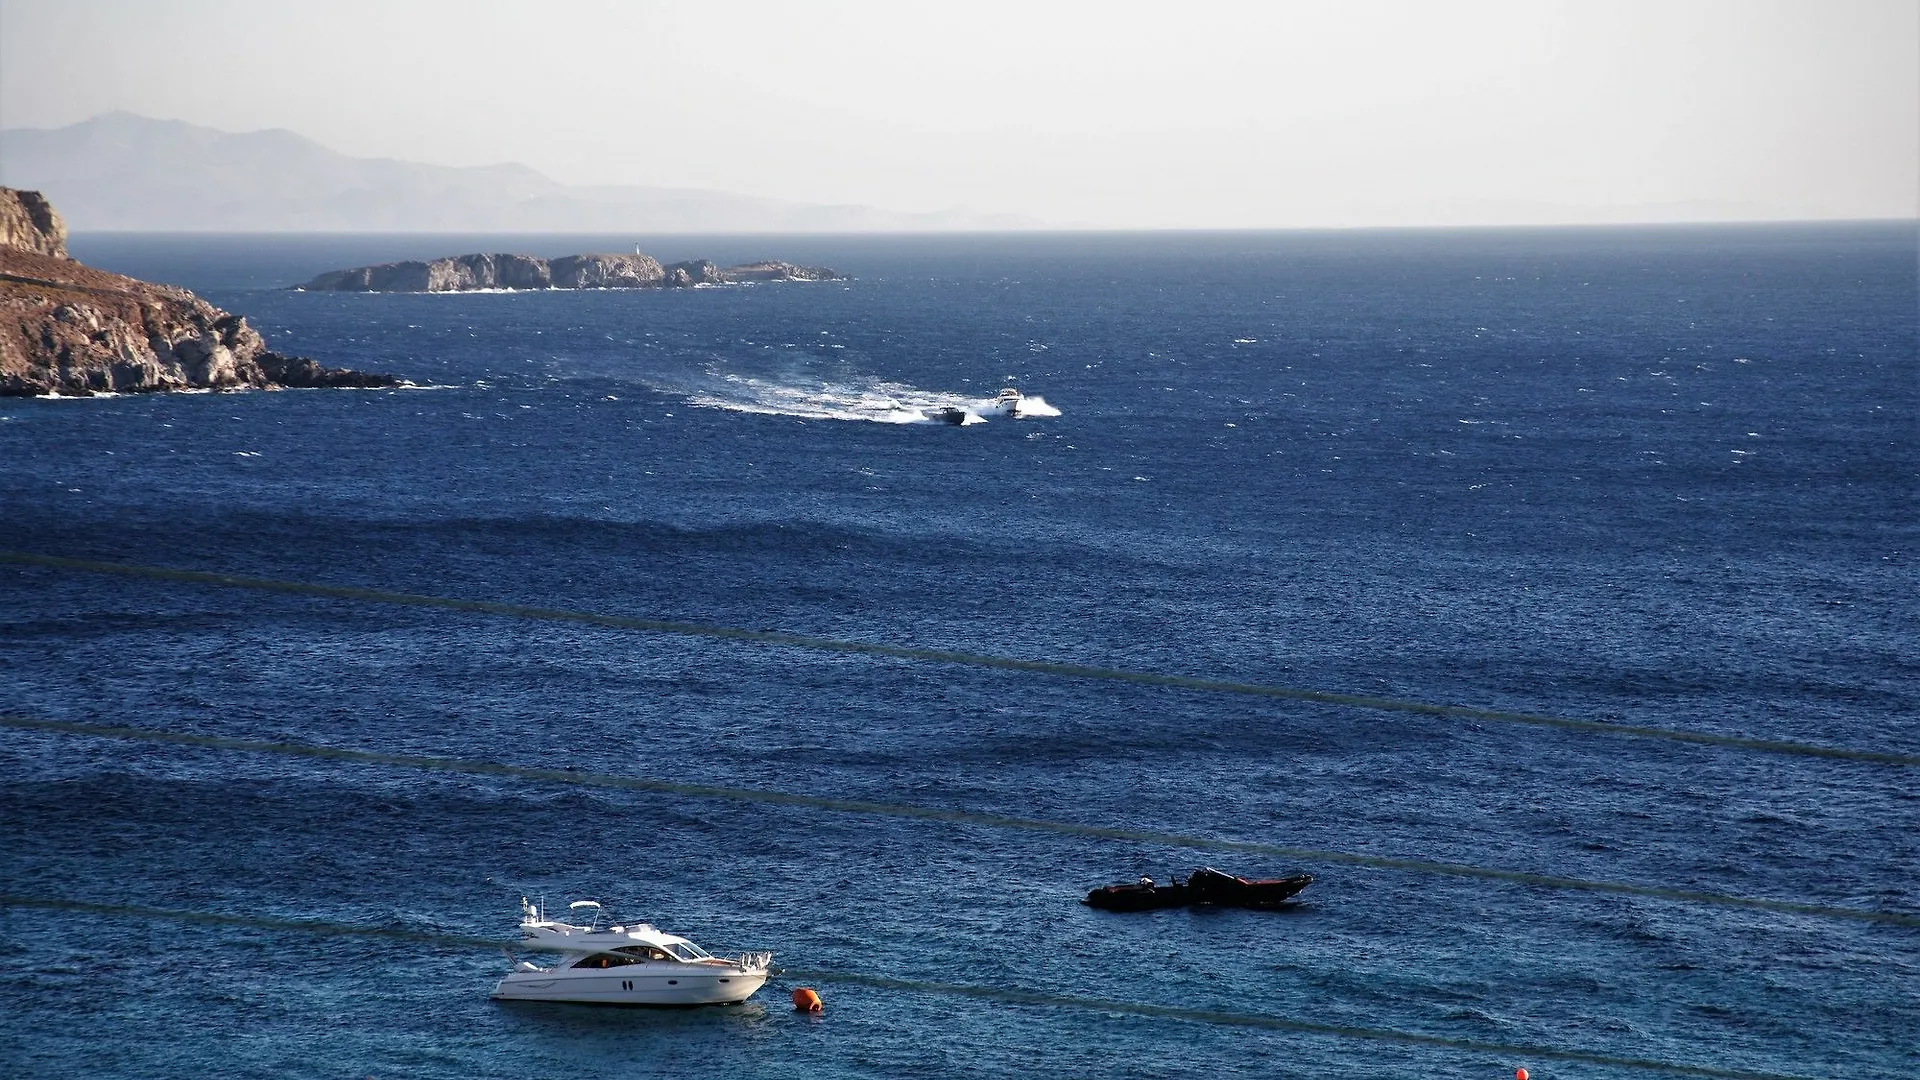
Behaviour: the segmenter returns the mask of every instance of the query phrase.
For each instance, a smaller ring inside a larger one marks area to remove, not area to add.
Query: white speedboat
[[[979,411],[982,417],[1005,417],[1015,419],[1029,419],[1043,417],[1057,417],[1062,413],[1038,395],[1026,395],[1016,388],[1007,387],[1000,390],[994,398],[981,404]]]
[[[1001,389],[996,397],[986,404],[982,409],[983,414],[1004,416],[1017,419],[1021,414],[1024,396],[1018,389],[1011,387]]]
[[[570,905],[570,913],[589,912],[592,920],[584,926],[545,918],[539,907],[522,900],[521,943],[526,948],[559,952],[560,958],[548,968],[523,960],[494,988],[494,999],[632,1005],[680,1005],[735,1004],[746,1000],[768,980],[771,952],[746,953],[736,958],[716,958],[687,939],[665,933],[646,923],[602,926],[604,911],[596,901],[577,901]]]

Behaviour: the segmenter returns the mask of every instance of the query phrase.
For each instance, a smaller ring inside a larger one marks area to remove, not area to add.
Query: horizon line
[[[1622,229],[1770,227],[1775,226],[1878,225],[1920,227],[1920,215],[1900,217],[1825,217],[1624,221],[1615,222],[1555,221],[1496,223],[1378,223],[1339,225],[1121,226],[1054,226],[1019,228],[987,228],[814,230],[668,229],[629,228],[536,230],[476,228],[466,229],[248,229],[68,227],[68,236],[93,235],[283,237],[424,236],[638,236],[761,237],[778,236],[847,238],[997,236],[1392,232],[1421,231],[1607,230]]]

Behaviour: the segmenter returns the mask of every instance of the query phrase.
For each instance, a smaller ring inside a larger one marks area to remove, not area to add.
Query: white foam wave
[[[996,417],[991,400],[931,390],[860,374],[823,379],[807,367],[778,374],[751,375],[729,370],[718,361],[701,374],[688,378],[658,378],[649,380],[654,389],[683,396],[691,405],[752,414],[788,416],[803,419],[857,421],[904,425],[972,426]],[[1024,398],[1018,416],[1056,416],[1060,413],[1041,398]]]
[[[697,386],[657,387],[683,394],[691,405],[754,414],[790,416],[803,419],[858,421],[898,424],[939,423],[928,414],[950,408],[965,408],[966,402],[958,397],[927,392],[911,386],[872,378],[832,381],[756,376],[710,370]]]
[[[1023,418],[1050,417],[1057,417],[1061,415],[1060,410],[1049,403],[1042,397],[1035,395],[1029,395],[1021,399],[1016,411],[1017,416]]]

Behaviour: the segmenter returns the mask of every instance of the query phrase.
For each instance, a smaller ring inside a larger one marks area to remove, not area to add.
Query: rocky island
[[[217,308],[188,291],[86,267],[67,255],[65,225],[41,193],[0,188],[0,396],[84,396],[105,392],[302,387],[388,387],[402,384],[392,376],[325,367],[313,360],[274,353],[244,318]]]
[[[844,276],[831,269],[771,261],[721,268],[706,259],[664,265],[645,254],[584,254],[545,259],[521,254],[485,253],[440,258],[432,261],[405,261],[328,272],[292,289],[308,291],[441,292],[505,289],[635,289],[767,281],[841,280]]]

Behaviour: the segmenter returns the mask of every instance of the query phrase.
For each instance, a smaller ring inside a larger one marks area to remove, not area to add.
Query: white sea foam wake
[[[1041,417],[1056,417],[1061,415],[1060,410],[1048,403],[1044,398],[1037,395],[1022,397],[1015,414],[1020,418]]]
[[[750,375],[726,370],[717,364],[677,386],[656,381],[654,389],[683,395],[691,405],[739,412],[829,420],[860,421],[895,424],[971,425],[1002,417],[993,407],[994,398],[929,390],[872,376],[853,375],[824,379],[801,370],[779,375]],[[1059,416],[1060,412],[1039,397],[1023,398],[1016,416]]]

